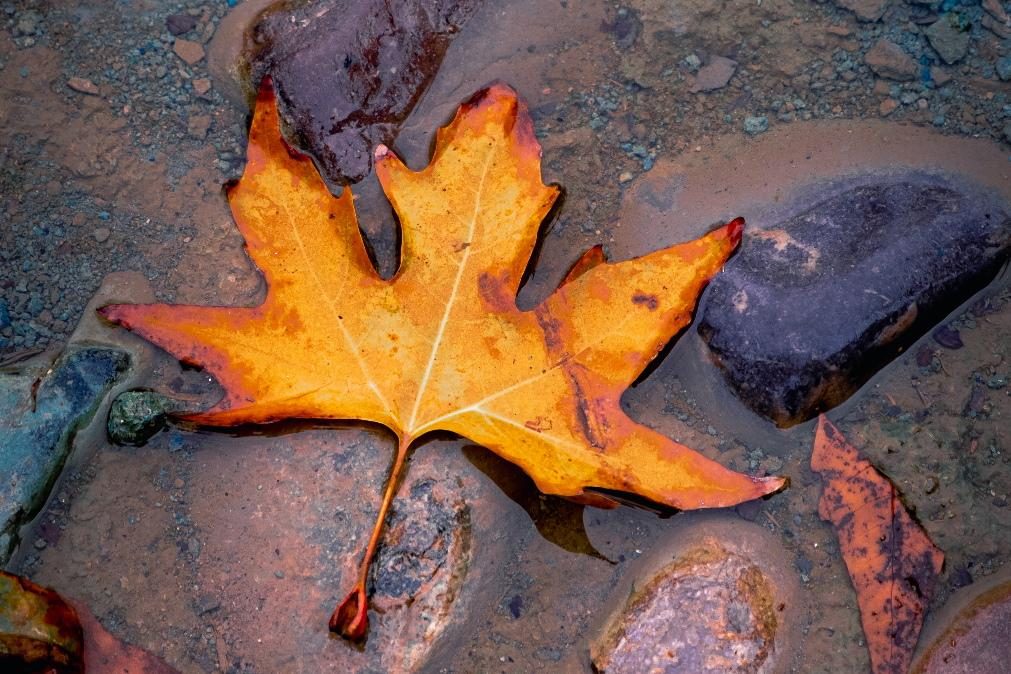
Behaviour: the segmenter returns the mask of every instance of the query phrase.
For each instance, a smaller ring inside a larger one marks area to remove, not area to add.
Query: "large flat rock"
[[[1011,220],[1003,203],[976,188],[920,173],[911,172],[850,179],[811,192],[786,208],[780,223],[747,234],[741,251],[713,281],[698,330],[737,396],[756,412],[783,427],[799,423],[844,401],[877,371],[960,303],[991,281],[1008,256],[1011,245]]]
[[[62,356],[51,368],[47,359],[36,359],[21,366],[8,367],[6,372],[0,370],[0,473],[3,477],[0,483],[0,565],[6,563],[17,539],[17,529],[36,513],[43,504],[69,453],[74,434],[95,412],[105,393],[130,362],[127,354],[117,350],[101,348],[77,348]]]

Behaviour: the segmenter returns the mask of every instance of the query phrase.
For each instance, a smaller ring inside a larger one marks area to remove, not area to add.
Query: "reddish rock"
[[[889,0],[835,0],[835,4],[853,12],[859,20],[864,21],[871,22],[879,20],[888,8]]]
[[[890,41],[881,39],[865,54],[865,63],[878,75],[885,78],[900,81],[911,81],[915,79],[919,68],[913,58],[909,55],[898,45]]]
[[[879,106],[879,112],[881,116],[888,116],[898,108],[899,104],[897,101],[891,98],[884,99]]]
[[[193,65],[203,59],[205,54],[203,47],[199,43],[183,39],[176,39],[173,46],[173,49],[177,56],[189,65]]]
[[[695,83],[691,88],[691,92],[707,92],[721,89],[727,85],[737,69],[737,61],[721,56],[714,56],[707,64],[700,68],[695,77]]]
[[[939,615],[933,620],[921,640],[922,654],[911,670],[914,674],[1002,674],[1008,671],[1008,664],[1011,660],[1011,574],[1003,573],[991,582],[974,584],[962,589],[952,597]]]
[[[792,655],[789,642],[802,604],[790,561],[776,539],[759,526],[720,515],[702,515],[687,519],[683,529],[670,537],[670,543],[650,552],[627,574],[614,593],[616,608],[591,645],[591,657],[598,672],[609,674],[651,672],[703,674],[710,672],[766,672],[787,666]]]
[[[78,92],[97,96],[100,92],[98,87],[91,81],[87,79],[78,77],[71,77],[67,83],[70,88]]]

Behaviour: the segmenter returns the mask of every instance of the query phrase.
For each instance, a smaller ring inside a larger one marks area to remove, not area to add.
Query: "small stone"
[[[947,325],[941,325],[933,332],[932,336],[937,343],[946,348],[954,350],[962,348],[964,344],[961,338],[959,330],[951,328]]]
[[[995,70],[999,78],[1003,81],[1007,81],[1011,80],[1011,55],[1007,55],[998,59],[995,64]]]
[[[877,95],[886,96],[890,94],[891,86],[888,82],[882,79],[876,79],[872,92]]]
[[[1011,26],[1004,22],[999,21],[988,15],[984,15],[980,23],[984,27],[1002,39],[1011,39]]]
[[[952,80],[952,77],[950,73],[937,66],[932,66],[930,69],[930,73],[931,79],[936,86],[943,86]]]
[[[916,78],[919,70],[917,63],[898,44],[881,38],[867,53],[864,58],[865,62],[875,73],[881,77],[898,81],[911,81]]]
[[[693,92],[706,92],[718,90],[726,86],[736,71],[738,65],[736,61],[722,56],[714,56],[707,64],[699,69],[695,77],[695,84],[689,89]]]
[[[142,445],[156,433],[164,427],[167,413],[177,408],[177,402],[157,393],[148,391],[126,391],[117,396],[111,406],[107,423],[107,429],[110,441],[122,445]]]
[[[890,0],[835,0],[835,4],[853,12],[859,20],[867,22],[878,21],[884,14],[888,6]]]
[[[31,36],[39,33],[39,26],[43,18],[41,14],[33,10],[27,10],[18,14],[16,18],[16,22],[14,27],[16,35],[25,36]]]
[[[186,14],[175,14],[167,17],[166,22],[166,28],[172,35],[177,36],[181,35],[195,28],[197,24],[197,17]]]
[[[189,136],[197,140],[202,140],[206,138],[212,120],[209,115],[194,115],[189,117],[188,121],[187,130]]]
[[[970,38],[970,33],[953,23],[955,14],[947,14],[928,27],[925,32],[931,45],[948,65],[953,64],[964,58],[968,50]]]
[[[203,96],[209,92],[212,86],[210,79],[204,78],[197,79],[194,79],[192,83],[194,91],[199,95]]]
[[[47,543],[45,539],[41,538],[37,538],[33,545],[36,550],[43,550],[47,547]]]
[[[96,96],[100,94],[99,88],[91,80],[78,77],[71,77],[68,81],[68,86],[73,90],[82,93]]]
[[[1001,0],[983,0],[982,5],[983,9],[997,21],[1006,25],[1011,24],[1011,18],[1003,8],[1001,4]]]
[[[747,116],[744,121],[744,131],[748,134],[754,136],[762,133],[768,130],[769,126],[769,122],[767,116]]]
[[[884,117],[889,115],[897,109],[900,104],[892,98],[884,99],[879,106],[879,114]]]
[[[95,229],[93,233],[94,239],[99,243],[103,243],[109,239],[111,232],[109,228],[105,227],[100,227]]]
[[[631,181],[634,177],[632,173],[628,171],[623,171],[619,176],[619,183],[623,184]]]
[[[203,46],[196,42],[183,39],[176,39],[173,48],[176,55],[189,65],[193,65],[200,61],[204,58],[205,54]]]

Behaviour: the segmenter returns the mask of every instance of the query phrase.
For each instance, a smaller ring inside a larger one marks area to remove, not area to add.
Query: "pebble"
[[[176,39],[173,46],[173,49],[177,56],[189,65],[193,65],[200,61],[204,58],[205,54],[203,46],[199,43],[183,39]]]
[[[100,94],[99,88],[91,80],[78,77],[71,77],[68,81],[68,86],[73,90],[82,93],[96,96]]]
[[[105,227],[100,227],[94,230],[93,235],[95,239],[98,243],[103,243],[109,239],[111,232],[109,228]]]
[[[769,122],[767,116],[747,116],[744,121],[744,131],[748,134],[754,136],[762,133],[768,130],[769,126]]]
[[[836,5],[853,12],[859,20],[866,22],[871,22],[878,21],[884,14],[889,4],[889,0],[835,0]]]
[[[954,14],[943,15],[938,21],[929,26],[925,32],[930,44],[948,65],[956,63],[964,58],[968,50],[970,33],[953,24]]]
[[[879,112],[881,116],[888,116],[898,108],[899,103],[892,98],[884,99],[879,106]]]
[[[212,120],[209,115],[193,115],[188,118],[187,131],[189,136],[197,140],[203,140],[207,135]]]
[[[174,14],[166,18],[166,28],[172,35],[177,36],[181,35],[195,28],[197,24],[197,17],[186,14]]]
[[[691,88],[691,92],[706,92],[718,90],[726,86],[736,71],[738,63],[731,59],[720,56],[713,56],[708,64],[699,69],[695,78],[695,83]]]
[[[208,93],[212,86],[210,79],[204,78],[194,79],[192,83],[194,90],[198,95],[204,95]]]
[[[995,66],[995,70],[999,78],[1003,81],[1007,81],[1011,80],[1011,55],[1006,55],[996,61]]]
[[[898,81],[911,81],[916,79],[919,69],[918,64],[898,45],[882,38],[867,52],[864,59],[869,68],[881,77]]]

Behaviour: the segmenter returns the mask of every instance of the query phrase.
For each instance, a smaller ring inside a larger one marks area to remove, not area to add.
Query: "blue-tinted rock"
[[[873,374],[957,306],[993,279],[1011,249],[1011,220],[1004,205],[977,189],[918,174],[869,177],[831,188],[790,207],[781,224],[747,233],[741,251],[713,281],[698,329],[738,397],[758,413],[783,426],[797,424],[845,400]]]
[[[0,565],[6,562],[16,541],[18,527],[33,516],[44,502],[69,453],[74,435],[91,418],[107,390],[130,363],[127,354],[117,350],[97,348],[81,348],[63,355],[49,372],[48,364],[36,362],[0,373],[0,473],[3,477],[0,483]]]

